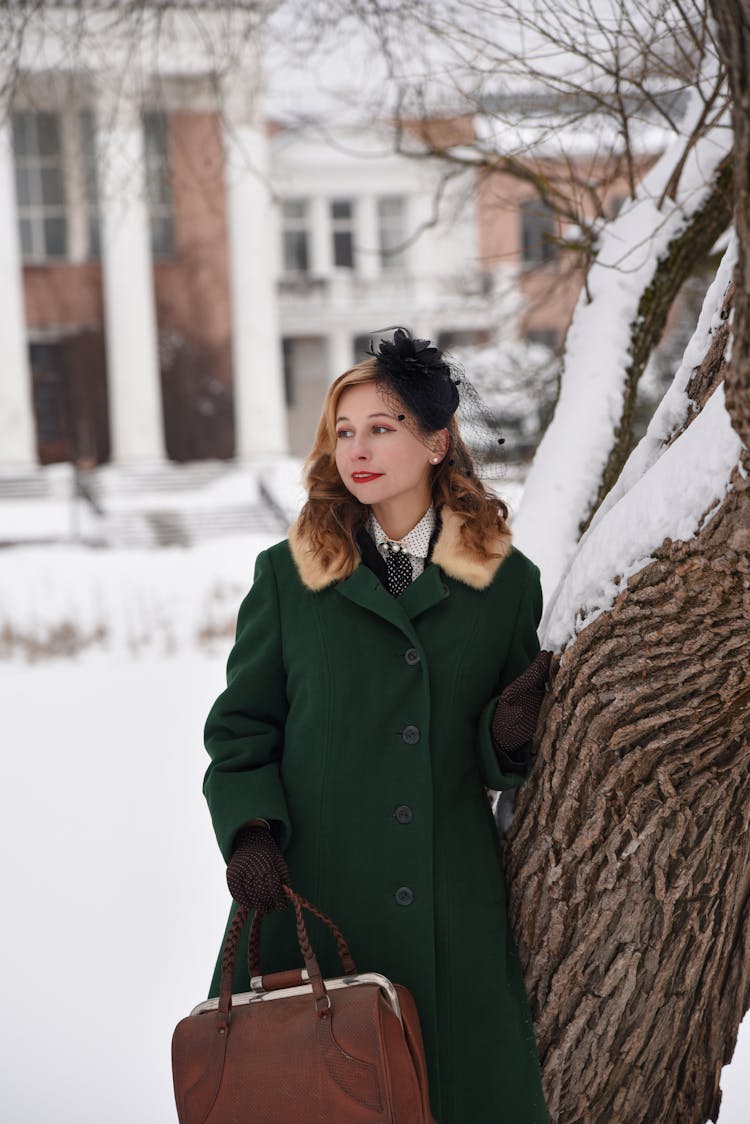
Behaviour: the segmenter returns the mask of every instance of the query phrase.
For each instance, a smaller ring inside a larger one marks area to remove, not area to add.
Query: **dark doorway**
[[[107,461],[110,454],[109,418],[104,341],[101,332],[87,330],[55,341],[35,342],[30,345],[30,358],[36,426],[38,459],[41,464],[72,462],[88,468]]]
[[[35,414],[38,458],[41,464],[46,464],[70,460],[71,440],[70,416],[67,384],[64,372],[63,347],[60,343],[35,343],[30,345],[30,361],[32,378],[34,410]]]
[[[168,457],[177,462],[188,462],[209,459],[230,459],[234,454],[234,417],[232,387],[226,375],[231,368],[228,345],[211,347],[193,342],[174,332],[161,332],[159,339],[165,444]]]

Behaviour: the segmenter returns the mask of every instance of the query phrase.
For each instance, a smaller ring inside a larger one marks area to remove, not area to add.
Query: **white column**
[[[0,467],[27,469],[37,464],[31,386],[31,377],[26,334],[21,255],[16,203],[10,116],[4,113],[0,125],[0,308],[2,312],[2,359],[0,363]]]
[[[276,281],[274,270],[274,239],[278,237],[278,212],[272,203],[268,180],[268,144],[261,116],[257,74],[249,78],[235,71],[224,84],[225,147],[232,316],[232,342],[236,440],[237,458],[246,460],[261,455],[287,453],[288,439]]]
[[[113,461],[122,464],[142,464],[159,462],[165,457],[153,274],[146,192],[144,139],[140,104],[134,92],[111,75],[99,84],[97,114],[97,143],[103,288]]]
[[[314,277],[329,277],[333,268],[332,239],[329,203],[324,197],[316,196],[311,199],[310,206],[311,240],[311,272]]]
[[[329,380],[332,381],[347,370],[352,367],[354,361],[353,356],[353,339],[351,333],[345,329],[338,329],[328,334],[327,340],[327,351]]]
[[[379,236],[376,201],[373,196],[363,196],[357,199],[355,214],[355,223],[356,271],[359,276],[372,279],[377,278],[381,272],[379,252]]]
[[[70,261],[78,263],[86,261],[88,246],[88,215],[82,135],[75,103],[67,102],[60,115],[62,151],[63,155],[66,198],[68,257]]]

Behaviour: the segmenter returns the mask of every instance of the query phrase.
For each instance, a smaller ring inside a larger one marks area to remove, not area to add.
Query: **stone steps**
[[[162,465],[123,469],[114,465],[77,473],[71,465],[56,465],[24,473],[0,473],[0,523],[5,522],[5,529],[0,525],[0,541],[4,545],[20,542],[67,542],[74,492],[78,494],[76,505],[80,513],[78,540],[116,548],[150,548],[174,545],[186,546],[219,536],[253,533],[284,537],[290,520],[263,480],[262,467],[239,466],[216,461],[182,465]]]
[[[203,488],[227,475],[233,468],[224,461],[206,461],[183,464],[166,463],[161,465],[121,467],[106,465],[82,474],[98,495],[136,495],[148,493],[183,492]]]
[[[103,538],[109,546],[147,549],[173,545],[188,546],[196,542],[227,535],[255,533],[283,536],[286,531],[272,510],[262,504],[211,511],[192,511],[168,509],[120,512],[103,518],[100,525]]]
[[[74,470],[70,464],[57,464],[34,469],[15,471],[11,469],[0,469],[0,500],[51,499],[64,499],[71,494],[74,483]]]

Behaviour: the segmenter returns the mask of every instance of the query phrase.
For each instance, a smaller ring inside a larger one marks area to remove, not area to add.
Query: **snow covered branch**
[[[678,285],[664,285],[664,276],[675,269],[674,255],[695,251],[694,231],[700,229],[717,193],[726,196],[722,175],[732,143],[728,120],[723,117],[685,153],[685,138],[703,109],[705,93],[696,91],[681,133],[638,187],[636,197],[601,231],[599,249],[588,278],[589,299],[582,293],[567,337],[560,396],[555,415],[537,451],[515,526],[516,541],[540,564],[546,597],[551,595],[572,559],[581,534],[617,475],[628,452],[629,417],[638,380],[664,323],[664,307],[645,347],[642,335],[645,296],[662,286],[673,300]],[[729,218],[729,209],[717,208],[703,242],[710,242]],[[678,162],[683,167],[675,199],[663,198],[664,186],[672,177]],[[709,84],[715,80],[715,70],[705,78]]]
[[[673,383],[655,414],[643,439],[632,453],[617,482],[578,545],[574,557],[547,608],[543,625],[543,644],[558,650],[568,645],[577,633],[613,604],[626,587],[628,578],[652,561],[654,552],[667,540],[683,542],[693,537],[715,512],[730,485],[731,474],[738,466],[743,445],[731,422],[725,406],[723,385],[718,387],[689,427],[672,443],[672,434],[686,422],[692,407],[686,388],[694,370],[703,362],[721,322],[724,299],[732,280],[738,245],[733,238],[705,300],[700,319]]]

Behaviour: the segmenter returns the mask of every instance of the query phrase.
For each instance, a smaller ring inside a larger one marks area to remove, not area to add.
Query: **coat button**
[[[412,667],[420,662],[420,656],[418,651],[414,648],[408,648],[404,654],[405,662]]]
[[[414,900],[414,893],[409,887],[403,886],[395,892],[395,901],[401,906],[408,906],[412,904]]]
[[[407,725],[402,732],[402,739],[408,744],[413,745],[419,742],[420,738],[420,731],[415,725]]]
[[[410,824],[414,818],[412,809],[407,805],[400,805],[395,810],[394,816],[399,824]]]

